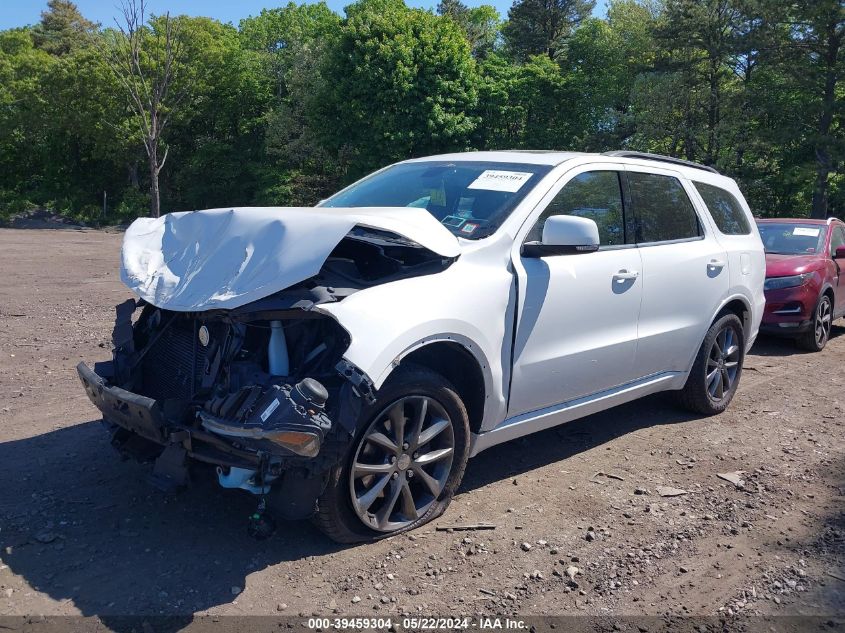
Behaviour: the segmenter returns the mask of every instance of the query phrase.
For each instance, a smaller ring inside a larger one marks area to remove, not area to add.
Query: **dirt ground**
[[[706,615],[738,620],[749,614],[825,615],[829,628],[845,621],[845,327],[836,327],[826,351],[815,355],[798,352],[790,342],[761,340],[748,357],[738,394],[726,414],[704,420],[679,411],[665,396],[652,397],[489,450],[470,462],[462,488],[444,518],[415,532],[371,545],[348,547],[331,543],[306,522],[281,524],[274,539],[260,543],[246,536],[246,520],[256,503],[246,492],[221,490],[214,481],[197,481],[190,490],[169,497],[148,485],[145,467],[119,460],[75,376],[76,362],[108,359],[114,305],[130,296],[118,276],[119,233],[88,230],[7,230],[0,230],[0,598],[0,615],[116,615],[137,614],[448,615],[465,614]],[[436,531],[435,527],[469,523],[494,523],[494,531]],[[716,476],[739,471],[740,486]],[[663,487],[682,489],[686,494],[662,497]]]

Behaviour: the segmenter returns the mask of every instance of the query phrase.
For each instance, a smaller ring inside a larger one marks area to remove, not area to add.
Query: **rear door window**
[[[719,187],[695,181],[694,185],[703,199],[720,232],[725,235],[748,235],[751,231],[751,227],[739,202],[731,193]]]
[[[667,175],[638,172],[627,172],[628,187],[635,218],[636,243],[648,243],[694,239],[702,236],[701,226],[692,203],[678,178]]]

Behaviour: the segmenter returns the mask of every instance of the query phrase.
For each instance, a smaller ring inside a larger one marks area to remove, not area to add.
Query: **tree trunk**
[[[684,114],[684,118],[685,122],[683,134],[684,153],[687,160],[695,162],[696,158],[695,143],[693,135],[694,126],[692,120],[692,106],[689,87],[692,83],[688,75],[688,70],[685,79],[686,87],[685,85]]]
[[[159,140],[159,123],[158,112],[156,108],[151,108],[150,114],[149,131],[148,137],[145,141],[149,160],[150,180],[150,195],[151,215],[156,218],[160,217],[160,202],[159,175],[161,167],[158,156]]]
[[[707,135],[707,145],[705,153],[704,163],[711,166],[715,164],[717,153],[717,139],[716,132],[719,121],[720,113],[720,102],[719,69],[720,60],[714,56],[711,56],[709,67],[709,89]]]
[[[816,180],[813,192],[812,203],[811,218],[818,219],[826,219],[828,212],[828,181],[830,170],[829,162],[825,162],[824,150],[817,149],[817,154],[818,164],[816,170]],[[829,153],[826,158],[829,160]]]
[[[138,165],[137,161],[127,165],[127,169],[128,177],[129,181],[133,188],[138,189],[139,187],[139,182]]]
[[[825,80],[815,149],[816,161],[816,180],[813,192],[811,218],[825,219],[828,214],[828,199],[829,175],[832,170],[831,141],[830,133],[834,114],[837,78],[837,61],[842,43],[842,35],[837,33],[837,22],[832,19],[828,26],[827,33],[827,44],[824,57],[825,70],[824,75]]]
[[[159,180],[159,173],[157,151],[157,142],[153,142],[149,152],[150,184],[150,195],[151,215],[156,218],[160,217],[160,203]]]

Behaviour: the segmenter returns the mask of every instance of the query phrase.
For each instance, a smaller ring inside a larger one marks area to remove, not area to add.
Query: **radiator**
[[[197,329],[199,325],[198,321],[177,318],[165,331],[148,351],[142,362],[143,395],[156,399],[189,399],[193,397],[200,385],[206,362],[206,349],[198,341]]]

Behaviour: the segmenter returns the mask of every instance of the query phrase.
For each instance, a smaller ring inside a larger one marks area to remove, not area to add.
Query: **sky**
[[[287,4],[287,0],[147,0],[148,13],[160,14],[168,11],[172,14],[185,14],[193,16],[206,16],[237,25],[242,18],[259,14],[261,9],[278,7]],[[46,0],[0,0],[0,29],[5,29],[33,24],[39,21],[41,12],[46,8]],[[74,0],[82,13],[88,19],[106,26],[114,23],[114,18],[120,14],[120,0]],[[470,6],[476,6],[480,4],[493,4],[502,16],[506,17],[507,12],[513,0],[463,0]],[[406,0],[407,5],[434,9],[438,0]],[[341,14],[344,6],[350,4],[353,0],[326,0],[329,7]],[[595,11],[595,15],[604,15],[607,0],[597,0]]]

